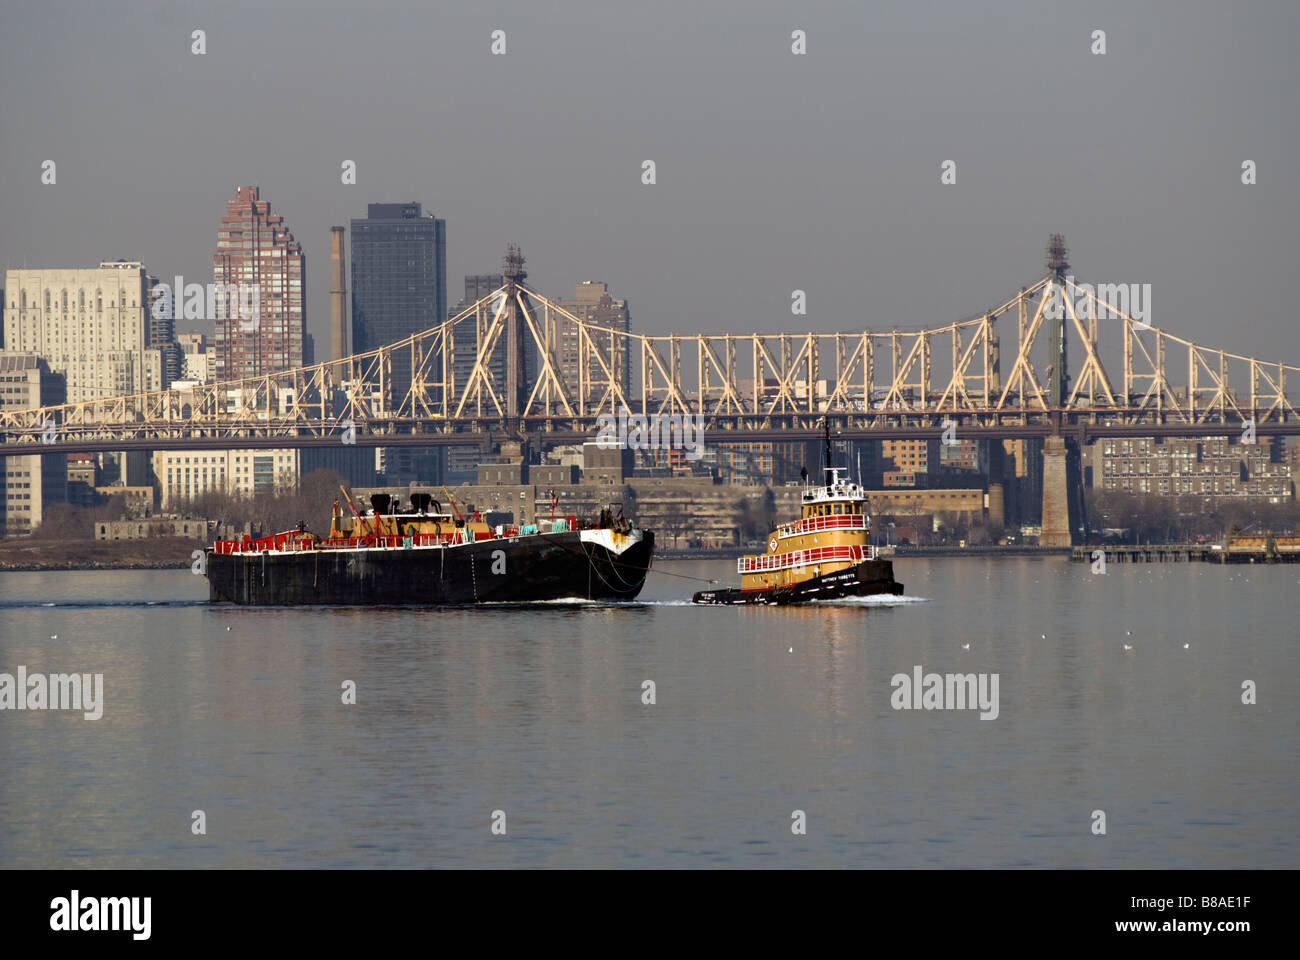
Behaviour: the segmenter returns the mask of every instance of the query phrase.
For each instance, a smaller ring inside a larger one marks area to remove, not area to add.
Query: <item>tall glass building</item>
[[[455,381],[458,392],[464,392],[474,365],[477,352],[476,320],[473,315],[458,323],[453,331],[455,354]],[[452,308],[451,315],[456,315],[502,286],[504,282],[503,275],[499,274],[465,275],[465,293],[461,300]],[[506,341],[504,336],[498,343],[489,360],[489,367],[497,383],[504,383],[505,369]]]
[[[420,203],[369,203],[366,219],[351,219],[352,353],[360,353],[390,344],[441,323],[447,318],[445,220],[422,215]],[[396,409],[410,387],[410,355],[392,358],[392,403]]]

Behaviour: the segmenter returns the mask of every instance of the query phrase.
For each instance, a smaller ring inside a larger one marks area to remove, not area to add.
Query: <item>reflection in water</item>
[[[1181,867],[1293,865],[1297,653],[1286,602],[1289,568],[1227,569],[1198,564],[1110,569],[1106,577],[1061,560],[898,560],[907,595],[771,608],[691,606],[692,577],[728,578],[728,561],[661,562],[640,603],[446,609],[250,609],[206,605],[204,583],[184,571],[9,574],[0,579],[0,670],[104,672],[104,719],[28,711],[0,713],[0,864],[7,866],[541,866],[672,865]],[[964,711],[893,711],[890,677],[919,665],[926,671],[1000,674],[1000,716],[991,722]],[[491,841],[491,810],[508,812],[508,840]],[[1261,705],[1240,704],[1241,680],[1260,680]],[[1090,812],[1106,809],[1112,835],[1092,837]],[[808,836],[791,836],[791,810],[808,811]],[[193,809],[208,813],[208,835],[189,834]],[[356,683],[356,705],[342,703],[344,682]],[[654,681],[655,703],[642,703],[645,680]]]

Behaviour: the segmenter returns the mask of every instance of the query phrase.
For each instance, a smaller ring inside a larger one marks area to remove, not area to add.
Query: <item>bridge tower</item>
[[[507,343],[506,370],[506,415],[513,420],[521,416],[527,404],[527,382],[525,368],[525,346],[524,337],[527,332],[527,326],[521,314],[520,299],[523,290],[522,281],[528,276],[524,269],[525,259],[518,245],[510,243],[503,261],[503,277],[505,288],[506,329]]]
[[[1048,371],[1046,405],[1052,412],[1053,434],[1044,438],[1040,545],[1057,547],[1070,546],[1074,541],[1074,533],[1083,523],[1083,494],[1079,447],[1061,434],[1062,414],[1058,411],[1066,404],[1069,379],[1065,324],[1069,311],[1064,302],[1067,295],[1066,276],[1070,266],[1063,234],[1051,234],[1047,250],[1047,265],[1049,285],[1043,296],[1060,296],[1060,305],[1050,316],[1049,339],[1050,363]]]
[[[1066,312],[1062,299],[1062,308],[1052,317],[1049,333],[1050,364],[1049,369],[1047,407],[1058,408],[1064,405],[1068,385],[1067,346],[1065,335]],[[1063,299],[1067,295],[1066,276],[1070,266],[1067,259],[1068,253],[1063,235],[1053,233],[1049,239],[1047,261],[1048,274],[1055,289]]]

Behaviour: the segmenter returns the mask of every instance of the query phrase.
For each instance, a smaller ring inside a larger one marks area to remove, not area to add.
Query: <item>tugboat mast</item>
[[[829,417],[823,417],[822,422],[824,429],[825,462],[824,471],[826,475],[826,485],[830,486],[833,482],[831,447],[829,424]]]

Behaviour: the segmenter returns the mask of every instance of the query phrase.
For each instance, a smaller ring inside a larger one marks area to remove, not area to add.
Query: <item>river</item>
[[[557,605],[467,609],[245,609],[207,604],[205,580],[186,571],[41,572],[0,574],[0,673],[103,673],[102,717],[75,710],[0,710],[0,867],[1296,867],[1300,648],[1297,644],[1295,566],[1110,565],[1106,574],[1056,558],[898,559],[907,597],[790,608],[698,608],[685,601],[706,579],[734,582],[734,560],[660,561],[639,603],[625,607]],[[894,677],[928,673],[997,676],[997,709],[899,709]]]

